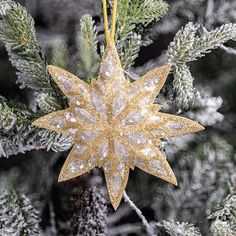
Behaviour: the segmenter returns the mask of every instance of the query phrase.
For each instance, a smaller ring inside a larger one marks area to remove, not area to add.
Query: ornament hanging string
[[[107,2],[106,0],[102,0],[103,4],[103,8],[104,22],[104,27],[106,39],[107,44],[110,40],[113,42],[115,42],[116,22],[117,18],[117,7],[118,5],[117,0],[114,0],[113,5],[112,17],[111,30],[109,30],[108,19],[107,6]]]

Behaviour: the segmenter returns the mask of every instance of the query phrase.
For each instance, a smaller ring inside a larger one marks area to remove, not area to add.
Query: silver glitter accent
[[[123,176],[125,172],[125,165],[123,163],[119,162],[116,164],[116,167],[119,173]]]
[[[158,84],[160,78],[157,76],[150,78],[149,80],[144,83],[144,89],[149,92],[150,92],[154,91],[156,87]]]
[[[153,170],[162,175],[166,176],[167,174],[167,172],[165,168],[164,168],[159,160],[151,160],[147,163],[149,163],[149,167]]]
[[[124,109],[126,105],[126,94],[122,91],[120,92],[119,92],[117,96],[114,98],[112,108],[112,112],[114,117],[117,117]]]
[[[105,141],[102,141],[99,147],[98,151],[100,160],[102,160],[107,157],[108,153],[108,140],[103,140]]]
[[[89,156],[88,159],[88,164],[91,166],[95,164],[96,162],[96,158],[94,154],[93,154]]]
[[[75,123],[77,121],[74,117],[72,113],[70,113],[70,112],[66,114],[66,120],[72,123]]]
[[[165,125],[166,128],[172,131],[179,131],[187,128],[189,127],[185,124],[181,123],[177,121],[171,121],[166,124]]]
[[[85,153],[84,152],[87,148],[88,147],[78,145],[77,147],[76,145],[76,152],[79,154]]]
[[[152,117],[151,115],[148,119],[148,122],[151,124],[155,123],[160,122],[161,118],[160,116],[154,115]]]
[[[106,88],[106,84],[100,79],[98,81],[98,86],[102,92],[104,92]]]
[[[80,134],[79,139],[79,140],[84,141],[90,141],[97,137],[100,133],[95,131],[84,131]]]
[[[89,91],[86,89],[87,88],[81,85],[79,89],[80,93],[84,95],[84,96],[88,96],[89,95]]]
[[[69,130],[68,128],[68,132],[72,134],[73,135],[77,134],[78,130],[74,128],[70,128]]]
[[[126,147],[117,140],[115,140],[114,143],[114,148],[117,155],[123,158],[125,157],[129,157],[129,153]]]
[[[141,150],[142,154],[143,154],[148,157],[154,157],[156,155],[155,151],[151,148],[145,148]]]
[[[131,85],[130,91],[128,93],[129,98],[133,98],[139,94],[140,92],[140,87],[135,85]]]
[[[145,109],[143,110],[137,110],[133,111],[129,114],[128,115],[123,121],[122,123],[125,125],[131,125],[136,124],[142,121],[147,112],[147,110]]]
[[[78,106],[81,105],[81,104],[78,98],[74,97],[70,97],[72,98],[70,99],[73,104]]]
[[[150,143],[151,140],[150,140],[141,133],[127,133],[123,136],[125,136],[129,142],[130,143],[133,145],[147,144]]]
[[[104,117],[108,116],[107,115],[106,108],[106,106],[105,102],[102,97],[95,92],[93,92],[91,96],[91,98],[92,104],[95,109],[98,113]]]
[[[64,127],[64,123],[62,118],[55,118],[51,120],[50,121],[50,125],[51,125],[57,128],[63,128]]]
[[[107,160],[104,164],[104,168],[105,172],[106,172],[110,171],[111,167],[111,164],[109,160]]]
[[[68,168],[69,172],[74,174],[80,171],[84,168],[84,164],[82,160],[77,159],[73,161],[69,164]]]
[[[113,57],[111,54],[111,52],[107,52],[109,53],[107,54],[105,62],[101,65],[101,70],[100,72],[103,78],[108,80],[112,79],[113,74],[116,72],[116,69]]]
[[[147,96],[145,97],[139,101],[139,105],[142,106],[147,106],[151,101],[151,96]]]
[[[112,195],[116,197],[118,194],[121,187],[122,182],[121,177],[115,174],[113,174],[110,178],[110,183],[113,190]]]
[[[96,123],[96,119],[87,111],[85,109],[79,108],[77,108],[75,109],[80,119],[83,121],[91,124],[95,124]]]
[[[159,137],[161,137],[165,135],[165,134],[164,130],[160,129],[157,129],[151,132],[154,136]]]
[[[69,78],[63,75],[58,75],[58,79],[62,84],[67,91],[71,91],[73,87],[73,83],[70,79],[69,81]]]

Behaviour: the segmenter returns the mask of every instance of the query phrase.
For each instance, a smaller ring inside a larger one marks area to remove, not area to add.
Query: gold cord
[[[103,8],[104,22],[104,27],[105,31],[106,41],[108,43],[110,37],[109,34],[108,18],[107,9],[107,5],[106,0],[102,0],[103,4]]]
[[[117,10],[117,4],[118,6],[117,0],[114,0],[113,5],[112,19],[111,28],[111,34],[110,32],[108,24],[108,19],[107,8],[107,4],[106,0],[102,0],[103,4],[103,8],[104,22],[104,27],[106,39],[107,44],[111,39],[114,43],[115,39],[116,26]]]
[[[112,21],[111,36],[111,40],[115,41],[115,34],[116,28],[117,12],[117,7],[118,3],[117,5],[117,0],[114,0],[113,5]]]

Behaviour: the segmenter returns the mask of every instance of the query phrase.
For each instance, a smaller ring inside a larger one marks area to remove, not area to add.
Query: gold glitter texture
[[[122,197],[127,184],[130,168],[134,169],[135,166],[151,174],[176,185],[177,183],[175,176],[167,161],[158,148],[161,143],[161,139],[196,132],[204,129],[197,123],[183,117],[166,114],[159,112],[160,106],[153,103],[164,84],[170,69],[170,65],[164,65],[149,72],[137,81],[131,83],[125,78],[119,57],[114,42],[108,42],[101,66],[100,72],[97,80],[93,80],[90,85],[64,70],[54,66],[48,66],[48,69],[53,79],[70,101],[68,109],[52,113],[36,120],[33,124],[39,127],[66,134],[73,137],[74,145],[62,169],[59,177],[59,181],[65,181],[83,174],[96,167],[102,167],[104,171],[109,195],[114,209],[117,209]]]

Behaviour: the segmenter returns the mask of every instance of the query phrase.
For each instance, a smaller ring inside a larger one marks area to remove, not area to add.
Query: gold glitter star
[[[165,65],[149,72],[137,81],[131,83],[125,77],[118,54],[113,42],[109,41],[103,59],[98,79],[92,81],[91,85],[87,84],[75,76],[64,70],[54,66],[49,66],[48,69],[53,79],[68,98],[70,102],[68,109],[52,113],[36,120],[33,124],[39,127],[66,134],[73,137],[74,145],[62,169],[59,177],[59,181],[64,181],[81,175],[96,167],[102,167],[104,171],[109,195],[113,206],[116,210],[123,195],[128,179],[130,167],[133,170],[135,166],[149,173],[173,184],[177,184],[175,176],[166,159],[158,148],[162,138],[166,138],[196,132],[204,129],[201,125],[188,119],[178,116],[161,113],[159,105],[153,103],[164,84],[170,69],[170,65]]]

